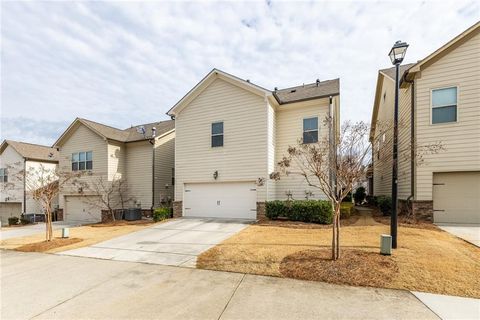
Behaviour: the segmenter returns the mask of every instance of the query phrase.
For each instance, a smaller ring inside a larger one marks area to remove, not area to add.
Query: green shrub
[[[354,199],[356,204],[361,204],[365,199],[366,195],[366,191],[364,187],[362,186],[361,186],[357,188],[354,194]]]
[[[332,223],[332,217],[333,215],[331,205],[329,201],[321,200],[298,200],[288,203],[285,201],[277,201],[271,201],[266,203],[266,216],[270,219],[276,219],[279,217],[284,217],[290,220],[295,221],[310,222],[322,224],[328,224]]]
[[[267,218],[271,220],[275,220],[279,217],[286,217],[288,208],[286,202],[278,200],[274,200],[276,201],[270,201],[266,202],[266,210],[265,214]]]
[[[31,224],[31,221],[28,219],[24,218],[20,218],[20,224],[24,225]]]
[[[17,217],[9,217],[8,220],[8,224],[11,225],[17,225],[19,221],[19,218]]]
[[[377,203],[378,207],[383,214],[384,215],[390,215],[392,210],[392,198],[389,196],[378,196],[377,199]]]
[[[350,191],[344,199],[342,200],[346,202],[351,202],[352,200],[352,194]]]
[[[153,213],[153,220],[156,222],[161,221],[167,219],[171,217],[171,212],[170,208],[164,207],[160,207],[162,208],[156,208]]]
[[[367,195],[366,198],[367,203],[370,205],[376,206],[378,205],[377,201],[377,197],[375,196]]]
[[[343,202],[341,203],[340,212],[340,218],[343,219],[348,219],[353,213],[355,209],[353,203],[349,202]]]

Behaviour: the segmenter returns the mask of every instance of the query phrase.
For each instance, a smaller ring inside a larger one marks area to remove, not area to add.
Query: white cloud
[[[415,61],[424,57],[478,20],[480,6],[473,1],[412,2],[368,2],[274,2],[269,5],[265,2],[195,2],[147,2],[143,3],[105,2],[62,3],[56,2],[2,2],[2,12],[1,137],[45,143],[55,142],[60,128],[79,116],[121,127],[163,119],[166,111],[214,66],[271,89],[287,87],[322,79],[341,78],[342,119],[359,119],[369,121],[377,70],[389,66],[387,52],[395,40],[401,39],[410,43],[406,61]]]

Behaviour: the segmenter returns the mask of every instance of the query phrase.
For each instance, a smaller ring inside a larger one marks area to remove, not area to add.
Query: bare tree
[[[332,237],[332,260],[337,260],[340,255],[340,209],[343,199],[352,191],[353,187],[362,181],[366,174],[372,153],[372,145],[376,145],[377,139],[385,139],[383,133],[378,135],[369,143],[370,126],[363,122],[353,123],[348,121],[343,123],[339,135],[335,139],[335,143],[332,148],[332,143],[327,136],[314,143],[305,144],[300,140],[296,146],[288,146],[287,153],[278,164],[278,170],[270,175],[271,179],[280,180],[282,175],[299,175],[303,177],[308,185],[322,191],[331,202],[333,210]],[[413,147],[414,156],[421,160],[425,154],[437,153],[443,149],[440,142],[430,145]],[[385,133],[393,127],[382,126]],[[328,117],[325,122],[328,126],[331,122]]]
[[[115,210],[120,208],[125,210],[125,205],[129,203],[132,199],[129,195],[127,181],[115,175],[110,182],[105,176],[99,176],[88,182],[83,182],[82,189],[85,194],[97,196],[98,197],[86,197],[86,202],[91,206],[100,209],[106,208],[113,221],[115,221]]]
[[[32,198],[40,203],[45,213],[46,241],[51,241],[53,236],[52,221],[52,212],[54,201],[58,196],[61,189],[67,185],[76,185],[78,182],[78,178],[83,174],[80,172],[62,171],[58,169],[48,168],[42,164],[37,167],[32,167],[25,169],[16,169],[15,166],[10,166],[9,169],[16,177],[18,181],[24,181],[26,191]]]

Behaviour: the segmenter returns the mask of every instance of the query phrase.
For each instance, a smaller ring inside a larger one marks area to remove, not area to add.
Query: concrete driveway
[[[67,255],[123,261],[141,262],[155,264],[190,267],[196,267],[196,257],[200,254],[248,226],[251,221],[208,219],[179,219],[160,224],[123,236],[99,243],[92,246],[61,252],[60,255]]]
[[[22,237],[44,232],[45,232],[45,223],[37,223],[39,224],[26,225],[17,227],[1,228],[0,233],[0,240],[4,240],[12,238]],[[61,221],[51,223],[54,230],[63,228],[64,227],[71,227],[75,224],[71,224]]]
[[[408,319],[439,319],[432,311],[407,291],[343,286],[314,282],[214,271],[76,257],[8,251],[0,251],[1,289],[1,319],[199,319],[203,320],[234,319]]]
[[[458,224],[438,224],[438,227],[445,231],[446,231],[468,242],[480,247],[480,225],[464,224],[466,225]]]

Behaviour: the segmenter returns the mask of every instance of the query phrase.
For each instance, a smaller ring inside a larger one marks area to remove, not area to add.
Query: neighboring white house
[[[480,22],[471,27],[425,58],[414,64],[405,64],[400,68],[401,84],[399,92],[399,147],[398,186],[400,205],[405,205],[408,198],[414,213],[432,217],[436,223],[480,223]],[[378,128],[379,123],[393,120],[394,86],[395,69],[379,70],[372,120],[370,139],[373,143],[373,190],[375,195],[389,195],[391,191],[392,164],[391,159],[391,143],[392,130],[384,132]],[[442,151],[433,154],[425,151],[426,146],[442,146]],[[382,160],[382,155],[386,152],[387,160]]]
[[[150,212],[154,208],[173,200],[174,149],[175,135],[174,121],[170,120],[141,125],[122,130],[88,120],[77,118],[73,122],[54,144],[59,151],[59,169],[65,171],[77,171],[85,173],[79,178],[90,186],[97,184],[101,181],[108,184],[115,180],[123,179],[126,183],[128,190],[122,196],[129,200],[125,205],[129,207],[138,207],[145,211]],[[65,221],[85,223],[90,222],[97,222],[102,220],[102,210],[106,209],[98,200],[100,195],[89,188],[83,189],[77,184],[70,184],[61,187],[59,198],[59,206]]]
[[[324,122],[332,108],[338,128],[339,118],[339,79],[327,80],[285,89],[271,91],[255,85],[248,80],[243,80],[217,69],[213,70],[179,101],[167,114],[175,118],[176,139],[175,150],[175,193],[174,216],[255,219],[263,214],[265,201],[288,198],[303,199],[308,195],[312,199],[326,198],[319,190],[308,187],[303,178],[291,175],[278,181],[270,180],[268,175],[275,171],[276,164],[286,153],[288,146],[297,144],[300,139],[307,141],[314,142],[328,135],[328,129]]]
[[[14,216],[19,217],[23,213],[43,213],[43,207],[35,200],[31,196],[25,182],[30,178],[25,179],[24,174],[35,174],[35,170],[39,169],[41,165],[47,170],[55,170],[58,163],[58,154],[57,150],[51,147],[10,140],[4,140],[0,146],[0,216],[2,223],[8,223],[8,217]]]

